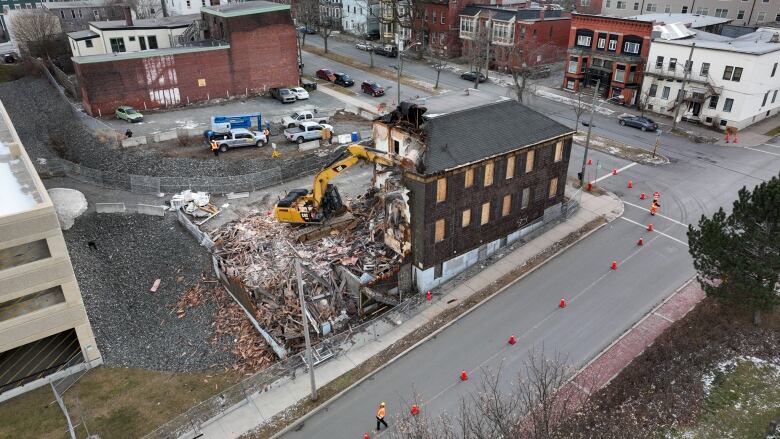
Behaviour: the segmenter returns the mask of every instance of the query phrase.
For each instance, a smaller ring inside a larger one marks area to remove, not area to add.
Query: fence
[[[188,189],[216,194],[253,191],[280,184],[299,177],[313,174],[332,160],[332,154],[321,156],[309,156],[293,160],[280,160],[278,165],[262,171],[248,174],[229,176],[162,177],[137,175],[98,170],[87,167],[59,158],[53,158],[37,165],[40,170],[51,175],[65,175],[79,181],[107,188],[123,190],[141,194],[173,193]]]

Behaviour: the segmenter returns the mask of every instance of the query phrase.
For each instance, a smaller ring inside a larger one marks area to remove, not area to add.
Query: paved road
[[[695,273],[687,248],[686,227],[705,213],[711,213],[721,206],[729,207],[738,189],[744,185],[751,187],[775,175],[780,167],[780,143],[770,143],[751,149],[692,143],[675,136],[664,136],[662,152],[672,160],[670,165],[655,167],[643,166],[597,152],[590,153],[594,162],[603,165],[601,174],[613,168],[625,169],[616,176],[608,176],[599,184],[620,196],[626,202],[624,215],[546,264],[437,336],[406,355],[295,428],[284,438],[357,438],[374,428],[374,410],[380,400],[387,401],[389,417],[404,412],[415,392],[427,414],[456,411],[460,397],[474,390],[484,369],[502,367],[507,381],[519,370],[531,347],[544,345],[548,352],[556,350],[567,354],[572,365],[580,367]],[[655,142],[655,135],[618,126],[613,118],[596,116],[596,132],[622,141],[647,147]],[[564,105],[538,98],[532,103],[535,108],[568,125],[573,125],[574,113]],[[652,218],[647,211],[648,203],[638,200],[639,192],[662,193],[660,215]],[[583,150],[575,146],[570,163],[570,175],[576,175],[581,163]],[[505,341],[509,334],[521,336],[518,345],[510,348]],[[460,369],[471,371],[471,379],[465,383],[457,380]],[[570,298],[570,306],[564,310],[556,308],[559,297]],[[644,228],[651,221],[658,233],[648,234]],[[618,271],[609,270],[611,260],[619,261]],[[645,246],[637,247],[636,240],[645,235]],[[625,188],[629,178],[634,182],[634,189]]]

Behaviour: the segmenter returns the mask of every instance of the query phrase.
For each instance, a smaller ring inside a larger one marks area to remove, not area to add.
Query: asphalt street
[[[599,185],[619,196],[626,205],[622,216],[547,263],[433,338],[416,348],[292,429],[284,438],[358,438],[368,431],[373,438],[386,436],[374,433],[376,405],[381,401],[387,402],[389,419],[406,414],[415,394],[416,401],[427,414],[455,413],[461,397],[475,390],[481,374],[501,367],[507,385],[521,370],[521,365],[533,348],[566,354],[572,367],[582,366],[694,274],[686,237],[687,225],[723,206],[728,209],[742,185],[751,187],[776,175],[780,166],[780,141],[753,148],[696,144],[676,136],[663,135],[661,151],[672,163],[662,166],[644,166],[598,152],[589,153],[594,162],[587,170],[595,176],[598,162],[600,177],[614,169],[624,169],[599,181]],[[594,131],[611,138],[644,147],[654,145],[656,135],[618,126],[614,118],[597,115]],[[574,111],[562,104],[538,98],[529,103],[532,107],[569,126],[574,124]],[[661,194],[659,215],[652,217],[647,210],[650,202],[639,200],[640,191],[650,195],[658,190]],[[583,149],[576,145],[571,156],[569,175],[576,175],[581,165]],[[511,333],[519,336],[519,344],[510,347],[505,341]],[[448,85],[457,75],[442,71],[442,81]],[[469,370],[470,378],[466,383],[458,380],[461,369]],[[556,306],[561,296],[569,299],[569,306],[562,310]],[[646,232],[646,225],[652,221],[656,232]],[[620,265],[616,271],[609,268],[613,259]],[[637,246],[635,241],[644,236],[645,245]],[[632,180],[634,189],[627,189],[627,180]],[[340,50],[332,39],[330,48]]]

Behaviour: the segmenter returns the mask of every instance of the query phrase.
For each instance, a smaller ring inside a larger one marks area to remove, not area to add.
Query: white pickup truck
[[[285,128],[293,128],[302,122],[315,122],[321,124],[328,123],[328,116],[318,112],[316,109],[311,111],[298,111],[289,116],[284,116],[281,120],[281,125]]]
[[[297,125],[297,127],[285,129],[284,134],[286,139],[300,144],[306,141],[321,139],[323,129],[329,129],[333,134],[333,126],[326,124],[321,124],[314,122],[302,122]]]

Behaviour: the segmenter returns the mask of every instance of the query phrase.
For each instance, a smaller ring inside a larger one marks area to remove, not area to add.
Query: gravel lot
[[[295,158],[279,161],[268,160],[268,152],[258,150],[256,157],[244,152],[239,160],[220,160],[204,153],[202,158],[161,156],[151,148],[140,148],[124,151],[113,150],[98,140],[72,113],[67,103],[63,101],[54,88],[43,78],[24,78],[19,80],[0,84],[0,98],[8,111],[19,135],[32,159],[42,158],[61,157],[94,169],[140,175],[181,177],[190,176],[221,176],[247,174],[278,166],[295,167]],[[356,124],[352,123],[336,128],[336,132],[350,132],[355,130]]]
[[[230,352],[211,342],[214,301],[209,299],[195,308],[187,308],[184,317],[177,318],[175,308],[177,301],[187,289],[199,281],[202,273],[211,274],[210,258],[177,222],[172,214],[164,218],[140,215],[92,214],[79,217],[72,229],[64,233],[76,275],[97,341],[106,365],[118,367],[133,367],[170,371],[192,371],[233,364]],[[161,279],[160,287],[153,293],[149,290],[157,278]]]

